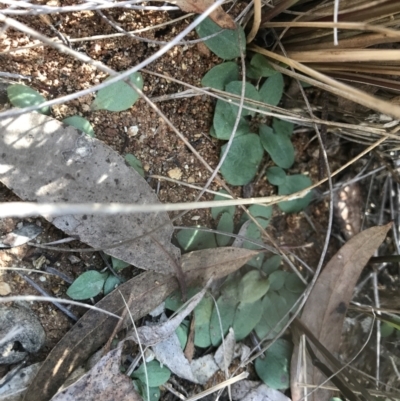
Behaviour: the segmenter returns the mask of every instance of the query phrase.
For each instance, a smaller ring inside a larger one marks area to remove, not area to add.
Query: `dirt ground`
[[[150,185],[157,191],[160,201],[166,203],[193,201],[199,192],[181,185],[158,180],[148,176],[155,175],[177,178],[184,182],[204,185],[210,174],[189,150],[143,100],[139,100],[130,110],[118,113],[88,110],[94,96],[89,95],[52,108],[52,116],[59,119],[78,114],[88,119],[93,126],[97,137],[122,155],[132,153],[142,162]],[[96,85],[105,78],[104,74],[49,47],[41,46],[14,51],[37,42],[22,33],[9,29],[0,46],[0,51],[9,53],[0,56],[0,70],[30,76],[29,86],[39,90],[48,100]],[[315,267],[321,252],[327,221],[327,199],[320,198],[300,215],[283,215],[276,210],[268,232],[278,243],[291,248],[311,266]],[[209,136],[214,106],[213,100],[205,95],[179,99],[169,99],[157,102],[158,107],[184,135],[211,167],[217,166],[221,143]],[[47,266],[53,267],[73,280],[86,269],[102,269],[105,264],[98,253],[76,253],[77,260],[71,262],[70,254],[43,250],[25,245],[14,249],[0,252],[0,266],[32,268],[34,261],[45,255],[43,268]],[[158,50],[159,45],[126,37],[71,43],[74,49],[80,51],[118,71],[124,70],[144,60]],[[221,61],[201,44],[190,44],[176,47],[148,67],[150,71],[158,72],[199,87],[201,79],[207,71]],[[74,38],[116,33],[112,27],[93,12],[76,12],[51,16],[51,22],[63,34]],[[47,339],[44,348],[36,355],[32,356],[29,362],[41,361],[69,329],[75,323],[50,303],[32,303],[31,307],[39,318],[46,332]],[[319,169],[318,146],[316,140],[310,142],[313,133],[299,130],[293,135],[297,161],[290,173],[308,173],[313,181],[318,179]],[[104,13],[128,31],[156,25],[184,14],[109,10]],[[152,99],[175,94],[185,89],[182,85],[144,73],[144,93]],[[64,297],[69,284],[60,277],[29,274],[30,278],[34,280],[52,296]],[[139,34],[143,39],[168,41],[191,22],[190,17],[171,25]],[[22,277],[15,273],[2,272],[0,280],[10,286],[11,291],[8,295],[38,294]],[[204,209],[189,212],[177,225],[214,227],[209,211]],[[23,220],[34,222],[43,228],[43,232],[36,240],[41,243],[62,239],[66,236],[42,218]],[[275,193],[275,188],[266,182],[264,175],[260,174],[253,187],[253,196],[267,196]],[[36,17],[18,19],[47,36],[53,37],[54,33],[44,21]],[[11,231],[19,224],[19,219],[5,219],[0,226],[0,235]],[[18,200],[11,191],[0,184],[0,202]],[[333,238],[327,258],[331,256],[340,244]],[[85,247],[82,243],[73,242],[62,246]],[[336,168],[341,162],[339,155],[331,165]],[[79,316],[84,312],[73,306],[72,311]],[[191,33],[186,40],[196,39],[196,33]],[[236,194],[241,197],[241,188],[234,188]],[[210,189],[219,190],[218,184],[213,183]],[[133,273],[131,268],[123,272],[128,276]],[[131,129],[135,125],[139,128],[137,134]],[[265,158],[263,168],[271,162]],[[10,107],[4,100],[2,108]]]

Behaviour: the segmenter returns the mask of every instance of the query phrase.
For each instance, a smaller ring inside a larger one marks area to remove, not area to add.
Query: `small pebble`
[[[41,282],[45,282],[46,281],[46,277],[43,275],[39,277],[39,279]]]
[[[10,294],[11,292],[11,288],[9,284],[4,282],[0,282],[0,296],[6,296]]]
[[[182,176],[182,172],[181,169],[177,168],[176,168],[169,170],[167,173],[170,178],[179,180]]]

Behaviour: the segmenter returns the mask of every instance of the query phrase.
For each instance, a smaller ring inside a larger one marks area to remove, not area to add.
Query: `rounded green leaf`
[[[265,277],[257,270],[252,270],[244,275],[240,283],[239,290],[239,301],[242,303],[252,303],[263,297],[267,292],[270,286],[269,280]]]
[[[218,223],[217,230],[220,231],[228,233],[232,233],[234,228],[234,224],[232,215],[228,213],[223,213],[220,218],[219,222]],[[228,245],[231,241],[231,237],[226,235],[218,234],[216,236],[216,240],[219,247],[223,247]]]
[[[312,185],[311,179],[307,176],[300,174],[288,176],[283,184],[278,187],[278,195],[288,195],[302,190]],[[304,197],[297,199],[289,201],[285,201],[278,203],[279,208],[286,213],[293,213],[298,212],[304,209],[308,206],[310,202],[312,197],[312,193],[308,192]]]
[[[266,80],[259,90],[261,101],[265,103],[273,106],[277,106],[281,99],[283,94],[284,84],[283,77],[281,73],[276,73]]]
[[[270,290],[277,291],[281,289],[285,284],[286,279],[289,273],[281,270],[277,270],[269,275],[268,278],[270,282]]]
[[[278,73],[269,63],[266,58],[266,57],[258,53],[255,53],[250,62],[250,66],[253,68],[252,72],[257,75],[256,79],[263,77],[269,77]]]
[[[169,369],[165,366],[161,366],[159,362],[154,360],[146,364],[148,380],[148,387],[156,387],[162,385],[168,381],[170,377],[171,373]],[[139,380],[144,384],[147,385],[144,364],[141,364],[139,368],[132,374],[132,378],[135,378]]]
[[[225,91],[234,94],[241,97],[243,82],[241,81],[233,81],[226,85]],[[245,92],[244,97],[250,99],[260,101],[260,96],[258,92],[254,86],[246,81],[245,86]],[[244,117],[249,115],[254,116],[255,112],[242,108],[241,117]],[[239,106],[234,105],[230,103],[230,107],[231,107],[235,116],[237,115],[239,110]],[[244,106],[256,107],[248,102],[244,102]],[[239,103],[239,99],[236,99],[234,103]]]
[[[104,291],[103,289],[104,295],[107,295],[114,290],[117,286],[121,284],[121,282],[119,278],[111,274],[106,280],[104,284]]]
[[[131,265],[131,264],[121,260],[114,257],[111,257],[111,260],[113,268],[118,271],[123,269]]]
[[[212,312],[210,322],[210,332],[211,342],[213,346],[217,346],[221,344],[223,338],[227,333],[233,322],[236,306],[238,302],[237,298],[221,295],[217,301],[218,311],[215,305]],[[222,331],[220,330],[222,325]]]
[[[272,207],[270,206],[258,205],[253,205],[248,208],[248,212],[252,215],[263,228],[267,227],[270,221],[272,214]],[[249,220],[249,216],[245,213],[243,213],[241,220],[241,222],[245,222],[245,221]]]
[[[301,279],[294,273],[289,273],[286,278],[285,283],[285,287],[291,292],[298,294],[303,292],[306,286],[305,285]]]
[[[278,255],[273,255],[264,262],[262,268],[263,272],[268,275],[277,270],[279,267],[281,263],[282,259],[282,257]]]
[[[7,87],[7,94],[10,102],[13,106],[21,108],[38,105],[46,101],[46,100],[40,93],[33,89],[27,86],[20,84],[14,84]],[[40,114],[50,115],[50,107],[44,107],[37,110]]]
[[[268,180],[272,185],[276,185],[277,186],[281,185],[285,182],[286,178],[286,174],[284,170],[280,167],[274,166],[267,169],[266,174]]]
[[[245,53],[246,47],[246,40],[244,32],[241,26],[234,30],[226,29],[222,29],[208,17],[196,27],[196,31],[200,38],[204,38],[213,34],[220,32],[219,34],[209,39],[206,39],[204,42],[209,49],[219,57],[226,60],[230,60],[239,57],[241,53]]]
[[[209,87],[214,88],[220,90],[224,90],[225,86],[232,81],[236,81],[239,77],[239,68],[236,62],[225,62],[214,67],[209,71],[205,74],[200,83],[205,87]]]
[[[229,140],[232,134],[236,119],[237,115],[233,111],[231,105],[227,102],[220,99],[217,102],[216,107],[214,113],[213,122],[214,134],[217,139],[225,140]],[[251,131],[248,122],[242,117],[241,117],[235,133],[235,137],[242,135],[247,134]]]
[[[125,157],[126,162],[133,168],[143,177],[145,176],[143,167],[141,161],[136,158],[133,154],[126,154]]]
[[[97,271],[91,271],[85,272],[78,277],[70,286],[67,291],[67,295],[71,298],[75,300],[83,300],[91,298],[97,296],[102,290],[106,279],[108,275],[107,273],[101,273]]]
[[[212,299],[207,293],[201,301],[194,311],[195,323],[195,335],[194,342],[195,346],[202,348],[207,348],[211,346],[210,325],[211,317],[214,304]]]
[[[268,226],[272,215],[272,206],[252,205],[248,210],[251,214],[264,229]],[[261,234],[260,230],[257,225],[252,221],[248,226],[245,236],[250,239],[260,242],[261,240]],[[262,253],[261,255],[257,255],[250,260],[247,264],[259,268],[263,260]],[[250,242],[245,241],[242,246],[248,249],[260,249],[260,246]],[[241,221],[247,221],[249,218],[247,214],[243,213]]]
[[[139,99],[139,93],[123,81],[118,81],[98,91],[97,95],[91,106],[91,110],[105,110],[117,112],[127,110]],[[130,81],[141,90],[143,87],[143,80],[142,76],[138,71],[129,76]]]
[[[261,142],[264,148],[268,153],[273,161],[280,167],[285,168],[289,168],[293,165],[295,158],[294,148],[292,143],[290,139],[287,135],[273,132],[272,128],[269,127],[261,123],[260,128],[260,134]]]
[[[291,122],[285,121],[277,118],[273,118],[272,123],[272,127],[274,131],[278,133],[283,134],[290,136],[292,135],[294,127],[294,124]]]
[[[288,311],[289,309],[288,305],[284,297],[273,291],[270,291],[263,299],[263,315],[260,321],[255,328],[257,336],[261,339],[270,339],[274,338],[277,334],[283,327],[287,321],[287,317],[279,324],[278,324]]]
[[[279,339],[267,350],[266,355],[263,359],[260,357],[255,360],[255,370],[262,381],[268,386],[277,390],[283,390],[288,388],[290,384],[290,378],[289,374],[290,366],[290,361],[293,347],[291,343],[285,340]]]
[[[233,328],[235,336],[236,341],[240,341],[244,339],[254,328],[260,320],[263,313],[263,307],[262,300],[260,299],[253,303],[241,303],[237,306],[234,317]]]
[[[95,137],[95,134],[92,126],[88,120],[80,116],[73,116],[66,118],[62,121],[64,124],[72,126],[81,131],[85,133],[91,137]]]
[[[216,248],[216,242],[214,233],[205,231],[198,230],[194,228],[195,229],[186,229],[180,230],[177,235],[177,239],[182,249],[186,252],[203,249]]]
[[[259,137],[255,134],[248,134],[233,139],[233,141],[228,154],[221,168],[221,173],[226,181],[231,185],[235,185],[239,186],[248,184],[254,177],[256,173],[263,156],[263,151]],[[227,144],[221,148],[221,157],[225,152]]]
[[[223,213],[227,213],[231,215],[233,218],[235,211],[236,207],[234,206],[224,206],[222,207],[212,207],[211,209],[211,213],[212,217],[216,220]],[[215,195],[213,199],[217,201],[222,200],[228,200],[231,198],[219,195]],[[218,192],[226,195],[228,194],[226,190],[222,189],[221,188]]]

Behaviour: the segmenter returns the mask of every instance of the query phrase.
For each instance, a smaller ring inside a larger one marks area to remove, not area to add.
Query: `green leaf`
[[[108,275],[107,273],[99,273],[101,272],[91,270],[83,273],[71,284],[67,291],[67,295],[74,300],[83,300],[91,298],[97,296],[102,290],[106,279]]]
[[[251,214],[264,229],[268,226],[272,215],[272,206],[252,205],[248,210]],[[261,240],[261,234],[260,230],[254,222],[251,222],[248,227],[246,233],[246,238],[248,238],[260,242]],[[260,267],[263,259],[260,255],[256,255],[255,257],[250,260],[247,264],[258,268]],[[243,248],[252,249],[260,249],[260,246],[254,244],[249,242],[243,242]],[[241,221],[246,221],[250,218],[244,213],[242,216]]]
[[[233,327],[236,341],[240,341],[244,339],[254,328],[260,320],[263,312],[263,307],[262,300],[260,299],[253,303],[241,303],[237,306],[234,318]]]
[[[284,390],[288,388],[290,383],[289,378],[290,360],[292,353],[292,349],[293,347],[291,343],[285,340],[279,339],[267,350],[264,360],[260,357],[255,360],[255,370],[260,378],[267,386],[277,390]]]
[[[239,284],[242,278],[242,276],[237,273],[229,275],[223,284],[221,288],[221,294],[225,296],[227,298],[237,299],[238,297],[238,290]]]
[[[393,326],[386,322],[384,322],[380,325],[380,329],[381,335],[383,338],[388,337],[393,333],[395,329]]]
[[[139,99],[139,95],[136,91],[123,81],[118,81],[98,91],[97,95],[91,106],[91,110],[105,110],[117,112],[127,110]],[[138,71],[129,76],[129,80],[139,89],[143,89],[143,80],[142,76]]]
[[[251,99],[256,101],[260,101],[260,96],[258,92],[254,86],[246,81],[245,86],[245,98]],[[227,93],[228,92],[240,96],[242,92],[243,81],[233,81],[228,84],[225,89]],[[241,113],[241,118],[249,115],[254,116],[255,112],[248,110],[243,107]],[[239,110],[239,106],[234,105],[230,103],[230,107],[231,107],[235,116],[237,115]],[[257,107],[248,102],[244,102],[244,106]],[[236,100],[232,100],[236,102],[234,103],[239,103],[239,99]]]
[[[281,270],[277,270],[269,275],[268,277],[270,282],[270,289],[274,291],[277,291],[281,289],[285,284],[285,282],[289,273]]]
[[[247,266],[253,267],[257,269],[260,269],[262,265],[264,257],[264,254],[261,252],[255,256],[246,263]],[[244,247],[248,249],[250,248]]]
[[[236,119],[237,114],[234,113],[231,106],[228,102],[218,99],[214,113],[213,122],[214,131],[216,139],[225,140],[229,140],[232,134]],[[248,122],[242,117],[241,117],[237,128],[235,134],[236,137],[247,134],[251,131]]]
[[[119,278],[111,274],[112,275],[109,275],[104,284],[104,290],[103,288],[104,295],[107,295],[114,290],[117,286],[121,284],[121,282]]]
[[[289,311],[298,300],[299,299],[301,294],[295,293],[290,291],[285,288],[287,287],[283,287],[283,288],[279,290],[277,294],[285,299],[287,307],[287,311]],[[296,311],[296,306],[292,312]]]
[[[286,278],[285,283],[285,288],[292,292],[296,294],[299,294],[303,292],[306,286],[305,285],[299,277],[294,273],[289,273]]]
[[[169,369],[165,366],[161,366],[159,362],[154,360],[146,364],[147,369],[148,383],[148,387],[156,387],[162,385],[168,381],[170,377],[171,373]],[[146,377],[145,373],[144,364],[141,364],[139,368],[132,374],[132,378],[135,378],[139,380],[144,384],[147,385],[146,381]]]
[[[282,259],[282,257],[278,255],[273,255],[265,261],[262,267],[262,271],[266,274],[268,275],[277,270],[280,266]]]
[[[185,252],[196,250],[214,248],[216,247],[216,242],[214,233],[199,230],[195,229],[186,229],[180,230],[177,235],[177,239],[180,245]]]
[[[236,306],[238,302],[237,298],[221,295],[217,301],[219,315],[215,306],[214,306],[211,317],[210,322],[210,332],[211,342],[213,346],[219,346],[222,340],[222,337],[226,335],[233,322]],[[221,325],[222,327],[222,333],[221,330]]]
[[[289,168],[293,165],[295,157],[294,148],[292,143],[290,139],[287,135],[273,132],[272,128],[268,127],[267,125],[261,124],[260,127],[260,134],[261,142],[264,148],[269,154],[272,160],[280,167],[285,168]]]
[[[234,228],[234,224],[233,219],[231,214],[227,213],[223,213],[220,218],[217,228],[218,231],[222,231],[228,233],[232,233]],[[216,240],[219,247],[227,246],[231,241],[231,237],[226,235],[218,234],[216,235]]]
[[[283,327],[287,321],[287,318],[283,319],[285,320],[277,326],[278,322],[283,318],[289,309],[286,301],[284,297],[273,291],[270,291],[263,299],[263,315],[260,321],[255,328],[257,336],[261,339],[273,339],[277,334]]]
[[[132,154],[126,154],[125,157],[126,162],[133,168],[143,177],[145,176],[143,167],[141,161],[138,159]]]
[[[312,185],[311,179],[307,176],[300,174],[288,176],[283,184],[278,187],[278,195],[288,195],[302,190]],[[313,193],[309,192],[302,198],[289,201],[285,201],[278,203],[279,208],[286,213],[293,213],[298,212],[304,209],[308,206],[311,201]]]
[[[160,399],[161,395],[160,388],[158,387],[149,387],[149,391],[150,397],[148,396],[147,391],[147,386],[143,383],[139,382],[141,383],[141,389],[140,393],[143,398],[144,401],[157,401]]]
[[[228,154],[221,168],[221,173],[226,181],[231,185],[239,186],[248,184],[254,177],[256,173],[263,156],[263,151],[260,140],[258,135],[254,134],[249,134],[234,138]],[[221,158],[225,151],[227,145],[221,147]]]
[[[194,311],[195,323],[195,335],[194,342],[195,346],[202,348],[207,348],[211,346],[210,325],[211,317],[214,304],[212,298],[207,293],[201,301]]]
[[[253,205],[248,208],[248,212],[255,218],[256,218],[257,222],[265,229],[268,225],[270,221],[272,214],[272,207],[270,206],[257,205]],[[245,222],[245,221],[249,220],[249,216],[245,213],[243,213],[241,220],[241,222]]]
[[[252,73],[257,75],[257,79],[263,77],[269,77],[278,73],[269,63],[266,58],[266,57],[258,53],[255,53],[250,62],[250,66],[254,69],[252,69]]]
[[[265,103],[273,106],[277,106],[281,99],[283,94],[284,84],[283,77],[281,73],[277,73],[268,78],[261,87],[259,91],[261,101]]]
[[[184,303],[182,300],[182,294],[180,290],[178,290],[174,292],[165,300],[165,308],[174,312],[178,310]],[[195,286],[197,287],[192,287],[188,288],[188,298],[189,300],[195,295],[199,292],[200,292],[202,288]]]
[[[40,93],[33,89],[27,86],[20,84],[14,84],[7,87],[7,94],[10,102],[13,106],[21,108],[38,105],[46,101],[46,100]],[[36,111],[42,114],[49,115],[50,113],[50,107],[44,107]]]
[[[235,211],[236,207],[234,206],[225,206],[221,207],[212,207],[211,210],[211,214],[213,218],[213,219],[217,220],[221,213],[227,213],[230,214],[233,218]],[[215,195],[214,198],[215,201],[224,200],[229,200],[230,198],[223,196],[219,195]],[[222,189],[221,188],[218,192],[222,194],[228,194],[226,190]]]
[[[113,268],[118,271],[123,269],[131,265],[131,264],[121,260],[114,257],[111,257],[111,260]]]
[[[64,119],[62,121],[64,124],[72,126],[81,131],[85,133],[91,137],[95,137],[95,134],[92,126],[88,120],[80,116],[75,115],[77,116],[72,116]]]
[[[272,127],[275,132],[289,136],[291,136],[293,132],[294,126],[294,124],[290,122],[282,120],[277,118],[273,118],[272,123]]]
[[[227,29],[223,30],[209,18],[205,18],[196,28],[196,31],[201,39],[221,31],[218,35],[204,41],[204,42],[209,49],[219,57],[226,60],[230,60],[240,56],[241,50],[245,55],[246,47],[246,40],[244,32],[241,26],[234,30]]]
[[[277,186],[281,185],[285,182],[286,178],[286,174],[284,170],[280,167],[274,166],[267,169],[266,174],[268,181],[273,185],[277,185]]]
[[[269,280],[264,276],[257,270],[252,270],[246,274],[245,274],[240,283],[239,288],[239,301],[242,303],[252,303],[263,297],[267,292],[270,286]]]
[[[185,347],[187,342],[189,329],[188,324],[190,324],[186,320],[182,322],[182,323],[175,331],[179,340],[182,349],[186,348]]]
[[[236,62],[225,62],[214,67],[209,71],[205,74],[200,83],[205,87],[209,87],[214,88],[220,90],[224,90],[225,86],[230,82],[238,80],[239,76],[239,68]]]

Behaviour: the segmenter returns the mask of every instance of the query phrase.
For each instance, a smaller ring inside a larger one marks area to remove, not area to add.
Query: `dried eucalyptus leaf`
[[[122,157],[102,142],[85,134],[79,134],[75,128],[65,126],[57,120],[35,113],[29,113],[13,118],[0,120],[1,137],[0,145],[3,155],[2,164],[10,167],[0,173],[0,181],[8,187],[22,199],[37,202],[82,202],[159,203],[152,189],[140,175],[126,164]],[[157,227],[161,227],[152,235],[166,250],[178,260],[180,251],[171,244],[173,227],[167,214],[161,212],[156,214],[144,213],[125,215],[102,216],[90,215],[68,215],[48,220],[69,235],[78,235],[80,240],[98,249],[117,242],[136,237]],[[165,252],[148,236],[126,245],[107,250],[108,254],[143,269],[148,269],[166,273],[174,273],[174,268],[165,256]]]

